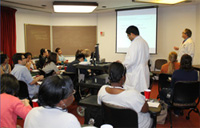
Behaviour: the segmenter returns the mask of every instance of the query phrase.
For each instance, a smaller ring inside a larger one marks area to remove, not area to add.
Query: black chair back
[[[114,128],[121,127],[127,127],[125,128],[129,127],[136,128],[138,127],[138,117],[137,112],[136,112],[133,110],[125,108],[120,107],[116,107],[116,106],[105,103],[102,102],[102,106],[104,115],[104,123],[107,124],[111,124]]]
[[[179,81],[175,83],[173,97],[173,102],[180,103],[193,103],[197,100],[200,95],[200,82],[196,81]]]
[[[20,89],[19,90],[17,95],[19,98],[20,99],[28,99],[31,106],[32,106],[32,102],[30,97],[29,96],[28,88],[27,84],[23,81],[21,81],[19,80]]]
[[[171,74],[166,74],[162,73],[160,74],[159,75],[159,79],[158,83],[159,89],[166,88],[172,87],[171,86],[171,80],[170,80],[172,76]]]

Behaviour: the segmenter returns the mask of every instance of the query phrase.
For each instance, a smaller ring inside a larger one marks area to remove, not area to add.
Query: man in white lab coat
[[[149,80],[150,80],[148,64],[149,56],[149,47],[146,41],[139,35],[139,31],[137,27],[135,26],[129,26],[126,31],[128,38],[132,41],[127,53],[127,54],[123,63],[127,69],[126,80],[124,86],[126,89],[130,89],[132,88],[140,92],[144,92],[144,90],[148,89],[149,85]]]
[[[184,39],[180,46],[181,47],[176,47],[175,45],[174,49],[177,50],[178,50],[178,60],[180,63],[180,60],[182,56],[182,55],[187,54],[191,56],[193,59],[194,55],[195,49],[193,40],[191,38],[192,34],[191,30],[186,28],[182,33],[182,38]]]

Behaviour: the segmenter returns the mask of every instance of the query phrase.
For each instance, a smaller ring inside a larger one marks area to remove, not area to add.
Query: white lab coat
[[[195,48],[193,40],[190,38],[188,38],[183,44],[182,42],[179,48],[178,55],[178,61],[180,62],[182,55],[187,54],[191,56],[193,59],[194,56]]]
[[[126,80],[124,86],[124,88],[129,89],[133,88],[138,91],[141,92],[142,92],[149,87],[149,80],[150,80],[148,64],[149,56],[149,48],[147,43],[141,36],[137,36],[131,43],[131,44],[128,50],[127,54],[123,63],[124,65],[127,69]]]

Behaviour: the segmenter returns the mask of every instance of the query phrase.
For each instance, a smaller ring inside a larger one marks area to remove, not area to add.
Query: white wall
[[[106,58],[106,61],[114,61],[118,60],[123,61],[125,54],[119,54],[115,53],[116,33],[116,12],[108,12],[96,14],[56,14],[42,13],[24,10],[18,10],[16,14],[17,38],[17,52],[25,52],[24,33],[24,23],[29,24],[53,25],[65,25],[82,26],[97,25],[97,35],[98,41],[100,48],[100,58]],[[171,6],[159,7],[158,12],[158,24],[157,47],[157,55],[151,55],[151,59],[152,67],[154,67],[154,63],[155,59],[160,58],[165,58],[167,59],[169,52],[173,51],[173,46],[179,46],[183,39],[181,38],[182,32],[185,28],[190,28],[193,33],[192,37],[195,42],[195,55],[193,63],[196,64],[200,64],[200,58],[199,60],[200,51],[198,51],[200,48],[200,37],[196,35],[200,35],[200,4],[198,5]],[[103,36],[100,35],[100,32],[104,32],[105,35]]]
[[[196,64],[200,64],[200,3],[197,7],[196,18],[197,16],[197,25],[196,29],[197,27],[196,40],[196,45],[195,49],[196,51],[195,60]]]
[[[199,14],[200,14],[199,10],[200,10],[198,5],[198,15],[197,12],[197,5],[188,5],[186,6],[179,6],[163,7],[159,7],[158,12],[158,25],[157,46],[157,54],[155,55],[151,55],[151,58],[152,68],[154,67],[154,63],[155,59],[162,58],[163,58],[167,59],[168,57],[169,52],[174,51],[173,47],[175,46],[179,46],[180,44],[183,40],[181,36],[182,36],[182,32],[185,28],[189,28],[191,29],[193,33],[192,37],[195,42],[196,49],[195,53],[195,57],[193,63],[196,64],[200,64],[199,59],[199,51],[196,50],[200,48],[198,41],[199,42],[200,41],[199,36],[197,39],[197,26],[200,22],[196,20],[199,19]],[[115,53],[116,29],[116,15],[115,11],[110,13],[103,13],[98,15],[98,40],[100,44],[100,52],[101,57],[106,58],[107,61],[124,60],[124,55]],[[101,31],[105,32],[105,36],[99,36]]]

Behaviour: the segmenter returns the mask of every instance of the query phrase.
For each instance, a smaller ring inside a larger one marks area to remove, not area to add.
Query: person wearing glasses
[[[74,98],[73,94],[75,93],[72,81],[68,76],[54,75],[56,76],[53,76],[47,77],[41,85],[39,89],[38,97],[38,101],[41,106],[33,108],[28,114],[25,120],[24,127],[25,128],[81,128],[80,124],[75,116],[67,111],[67,107],[73,103]]]
[[[178,50],[178,61],[180,62],[182,55],[187,54],[191,56],[193,59],[195,50],[194,43],[191,37],[192,35],[192,31],[190,29],[186,28],[182,33],[182,38],[184,39],[180,46],[181,47],[176,47],[175,45],[174,49],[177,50]]]
[[[98,93],[98,97],[97,100],[98,104],[102,104],[100,103],[102,102],[122,107],[131,109],[137,112],[138,116],[138,124],[139,128],[149,128],[152,126],[153,122],[151,118],[149,112],[148,114],[149,107],[147,103],[147,101],[145,101],[145,97],[136,90],[134,89],[125,89],[124,87],[124,83],[126,79],[126,69],[122,64],[118,62],[113,62],[109,67],[109,77],[111,85],[103,85],[100,89]]]
[[[26,65],[26,61],[27,61],[23,54],[19,53],[17,53],[13,55],[12,60],[13,58],[14,67],[12,71],[11,70],[11,74],[15,76],[17,79],[18,80],[24,81],[28,86],[28,89],[30,98],[31,98],[38,93],[39,87],[39,85],[37,83],[38,81],[43,80],[44,76],[42,75],[38,76],[33,79],[30,72],[25,65]]]

